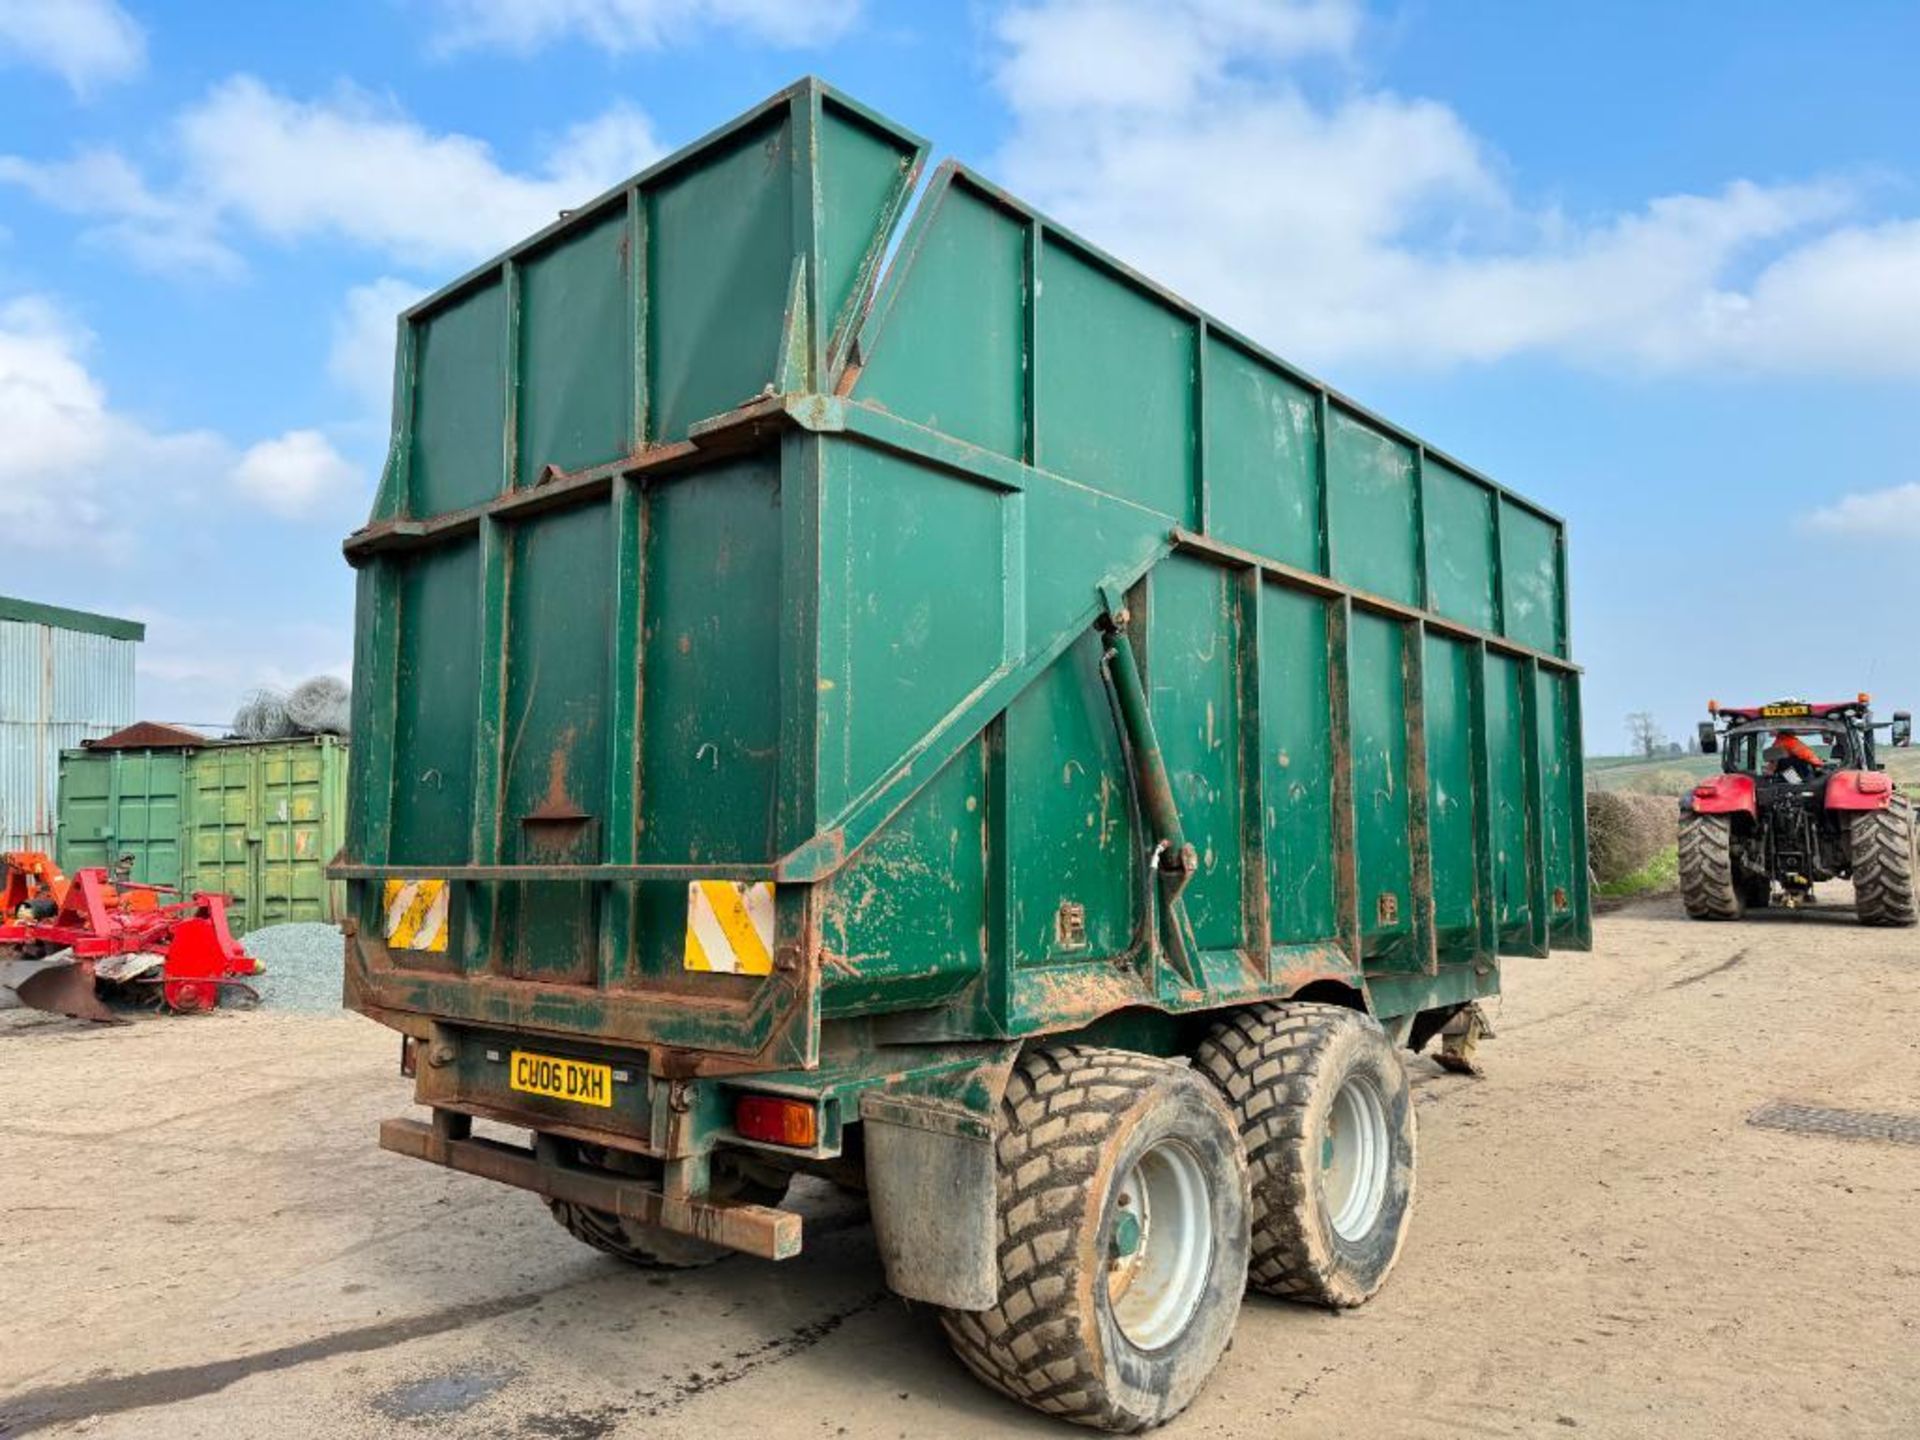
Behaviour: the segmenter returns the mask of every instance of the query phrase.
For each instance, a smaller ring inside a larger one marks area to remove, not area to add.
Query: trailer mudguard
[[[905,1298],[962,1310],[982,1310],[994,1305],[998,1292],[995,1134],[998,1110],[1020,1045],[1012,1042],[984,1047],[978,1066],[921,1077],[907,1076],[861,1094],[859,1110],[864,1132],[866,1173],[873,1225],[889,1288]]]
[[[1824,802],[1827,809],[1845,811],[1868,811],[1888,808],[1894,788],[1891,778],[1883,772],[1854,770],[1843,770],[1830,775],[1824,793]]]
[[[1733,774],[1720,774],[1695,786],[1687,799],[1687,806],[1696,814],[1726,814],[1741,813],[1751,816],[1757,815],[1754,780],[1749,776]]]

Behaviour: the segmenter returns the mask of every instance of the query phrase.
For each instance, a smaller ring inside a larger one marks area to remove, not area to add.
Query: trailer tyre
[[[1895,792],[1884,810],[1857,812],[1850,821],[1851,860],[1857,918],[1864,924],[1878,926],[1913,926],[1920,918],[1916,903],[1916,871],[1920,866],[1912,805],[1907,795]]]
[[[1678,835],[1678,869],[1683,903],[1688,915],[1695,920],[1738,920],[1744,911],[1743,897],[1735,878],[1730,817],[1723,815],[1703,815],[1688,810],[1680,816]]]
[[[687,1269],[709,1265],[734,1253],[730,1250],[662,1227],[645,1224],[609,1212],[550,1197],[546,1203],[555,1220],[572,1236],[593,1248],[642,1269]],[[658,1179],[658,1164],[640,1157],[542,1135],[539,1142],[565,1163]],[[716,1198],[737,1200],[776,1207],[785,1196],[786,1185],[735,1172],[716,1169],[711,1192]]]
[[[1195,1054],[1195,1067],[1221,1090],[1236,1113],[1248,1156],[1252,1187],[1252,1244],[1250,1284],[1266,1294],[1333,1307],[1358,1306],[1380,1289],[1398,1258],[1411,1219],[1417,1155],[1416,1124],[1406,1070],[1394,1046],[1373,1018],[1341,1006],[1299,1002],[1250,1006],[1217,1023]]]
[[[1171,1419],[1190,1404],[1230,1341],[1244,1289],[1248,1252],[1247,1167],[1231,1113],[1211,1085],[1179,1063],[1090,1046],[1029,1051],[1016,1067],[1002,1103],[997,1141],[999,1297],[990,1310],[942,1312],[942,1323],[955,1354],[985,1384],[1032,1408],[1073,1423],[1120,1433],[1136,1433]]]
[[[730,1253],[727,1249],[664,1229],[636,1222],[608,1212],[558,1200],[547,1201],[553,1216],[570,1235],[595,1249],[642,1269],[674,1269],[695,1268],[716,1262]]]

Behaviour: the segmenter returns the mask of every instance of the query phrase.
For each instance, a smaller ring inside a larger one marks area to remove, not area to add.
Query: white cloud
[[[231,471],[231,483],[243,498],[263,509],[286,518],[308,517],[342,499],[361,500],[367,479],[339,453],[319,431],[300,428],[251,446],[239,459]]]
[[[343,91],[327,102],[303,102],[282,96],[254,78],[243,76],[224,82],[180,120],[179,133],[188,161],[191,188],[225,213],[281,240],[330,235],[428,266],[473,259],[496,250],[656,159],[662,150],[645,116],[621,106],[561,137],[536,175],[503,169],[485,142],[462,134],[434,134],[394,108],[355,91]]]
[[[1031,112],[1078,112],[1087,108],[1175,111],[1223,83],[1231,64],[1279,62],[1318,52],[1345,54],[1357,37],[1362,14],[1351,0],[1120,0],[1055,0],[1009,8],[994,27],[1005,48],[995,81],[1020,110]]]
[[[21,296],[0,304],[0,436],[0,520],[11,534],[33,534],[45,526],[59,526],[64,543],[83,545],[96,539],[110,547],[129,521],[133,502],[150,513],[162,500],[186,494],[224,458],[224,443],[210,431],[158,431],[110,407],[105,390],[83,358],[92,338],[44,296]]]
[[[141,71],[145,57],[144,36],[139,26],[115,0],[0,0],[0,65],[34,65],[59,74],[76,94],[87,95],[102,83],[125,79]]]
[[[1815,510],[1803,519],[1808,528],[1836,535],[1905,540],[1920,539],[1920,482],[1911,482],[1883,489],[1847,494],[1830,506]]]
[[[345,460],[319,432],[303,428],[254,446],[236,458],[234,445],[214,431],[160,429],[115,408],[86,361],[93,338],[47,297],[28,294],[0,303],[0,486],[0,524],[8,533],[34,535],[56,526],[63,544],[123,556],[156,512],[172,513],[234,495],[250,506],[290,517],[312,514],[338,501],[362,501],[372,481]]]
[[[173,131],[181,170],[172,184],[155,188],[118,152],[93,150],[53,163],[0,155],[0,180],[23,186],[51,205],[97,219],[89,237],[123,250],[136,262],[168,274],[230,275],[241,267],[229,241],[236,226],[285,242],[322,238],[365,248],[416,265],[439,268],[481,259],[652,162],[664,152],[645,115],[621,104],[557,137],[536,169],[524,173],[503,166],[486,143],[469,135],[431,132],[393,105],[347,87],[325,101],[303,101],[280,94],[255,78],[240,75],[221,83],[178,118]]]
[[[350,290],[333,320],[328,365],[329,377],[365,402],[370,413],[386,415],[391,405],[398,314],[421,299],[427,291],[414,283],[391,277],[384,277]]]
[[[117,151],[90,147],[64,161],[37,162],[0,154],[0,180],[21,186],[45,204],[71,214],[108,217],[86,230],[87,241],[128,257],[138,267],[158,273],[195,273],[221,278],[233,278],[245,268],[237,254],[217,237],[217,215],[185,198],[155,194],[139,171]]]
[[[1041,0],[1007,9],[996,22],[997,81],[1016,123],[996,170],[1014,191],[1290,356],[1316,366],[1355,359],[1414,368],[1537,353],[1615,367],[1916,375],[1920,364],[1920,222],[1865,223],[1858,188],[1832,179],[1772,186],[1734,180],[1712,193],[1656,197],[1625,213],[1576,218],[1518,197],[1503,164],[1449,106],[1348,84],[1333,100],[1317,99],[1300,84],[1301,64],[1347,56],[1361,32],[1357,6],[1330,0],[1256,4],[1251,0]]]
[[[772,45],[795,48],[829,43],[847,32],[861,11],[862,0],[685,0],[437,0],[446,27],[437,40],[441,49],[496,48],[525,54],[573,34],[612,53],[658,49],[687,40],[705,29],[725,30]]]

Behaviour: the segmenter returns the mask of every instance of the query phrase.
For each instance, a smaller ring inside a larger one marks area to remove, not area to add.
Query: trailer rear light
[[[402,1034],[400,1049],[400,1075],[406,1078],[415,1078],[417,1071],[417,1057],[412,1037]]]
[[[810,1101],[768,1096],[747,1095],[740,1098],[735,1106],[734,1129],[741,1137],[761,1142],[810,1149],[818,1143],[818,1124],[816,1110]]]

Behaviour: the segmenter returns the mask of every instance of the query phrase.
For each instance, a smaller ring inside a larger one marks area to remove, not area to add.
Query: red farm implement
[[[225,895],[190,893],[117,879],[104,869],[81,869],[69,881],[43,853],[22,852],[0,855],[0,1007],[15,1005],[107,1023],[119,1018],[98,997],[99,984],[148,992],[173,1011],[205,1011],[218,1004],[223,990],[258,999],[240,977],[256,974],[260,968],[228,930]]]

